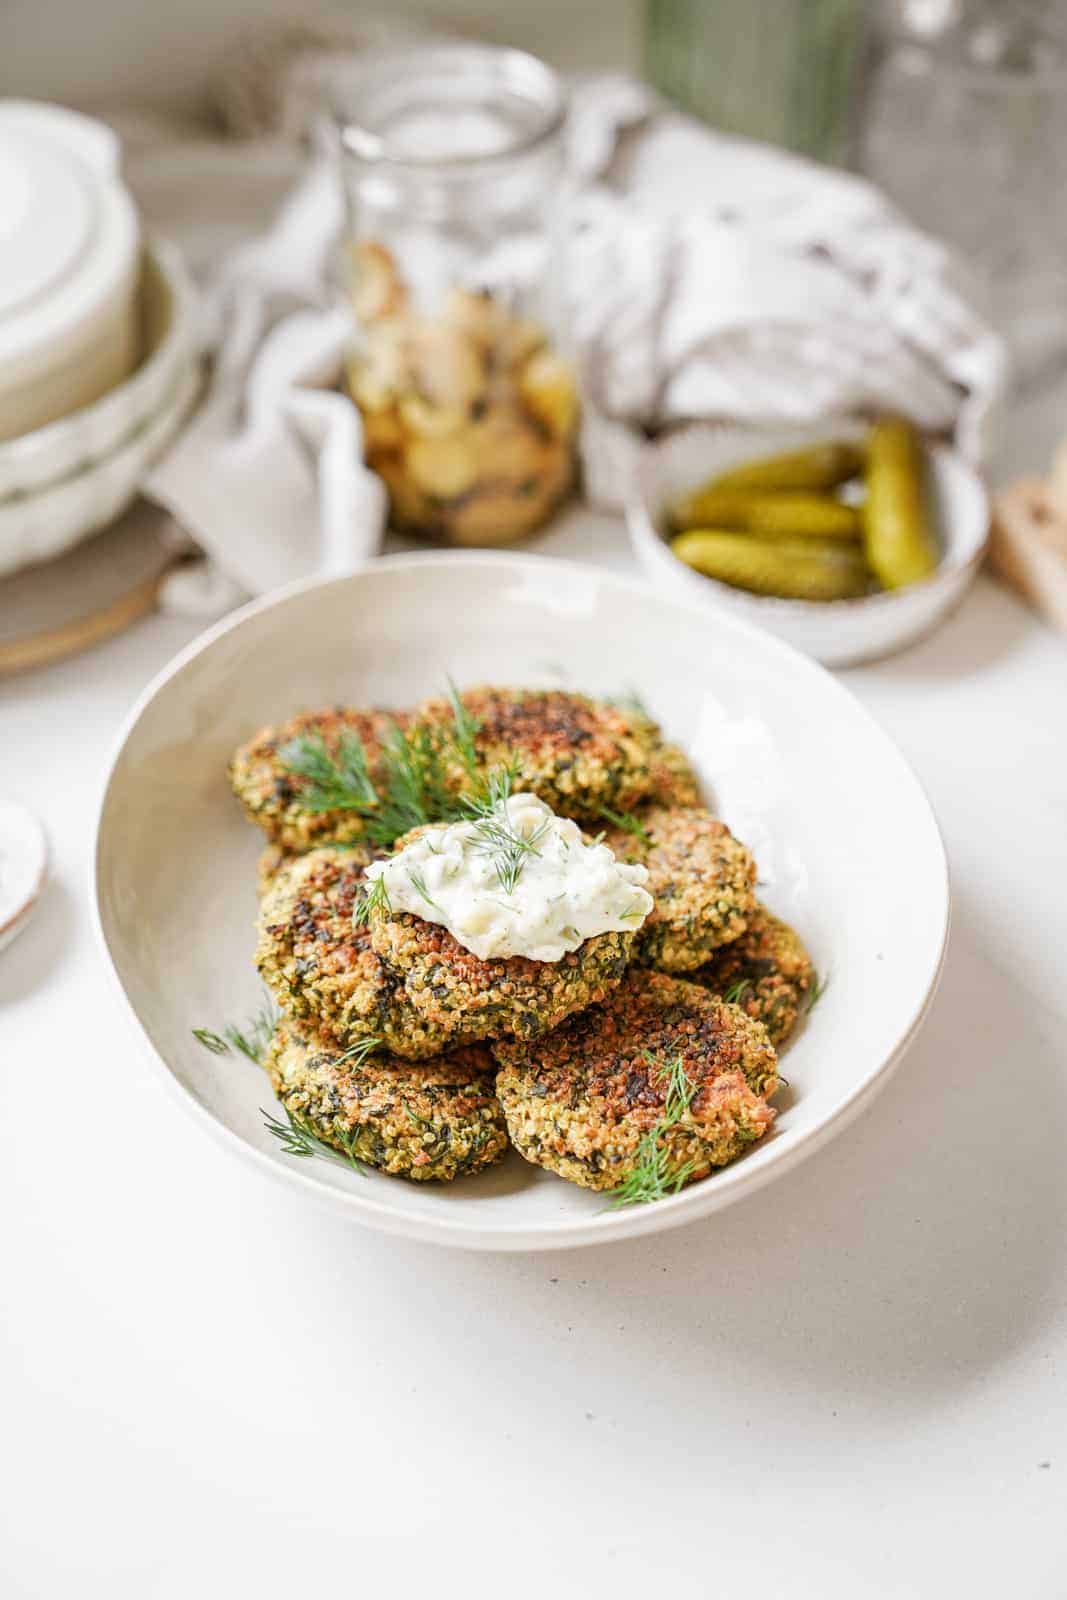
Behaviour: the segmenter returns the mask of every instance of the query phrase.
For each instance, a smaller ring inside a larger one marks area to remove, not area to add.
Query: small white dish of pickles
[[[925,635],[957,605],[976,574],[987,544],[990,511],[987,491],[976,469],[948,446],[924,442],[907,423],[888,417],[869,427],[859,423],[764,429],[701,425],[673,434],[647,449],[627,516],[635,553],[652,579],[677,594],[730,609],[767,628],[828,666],[845,666],[887,655]]]

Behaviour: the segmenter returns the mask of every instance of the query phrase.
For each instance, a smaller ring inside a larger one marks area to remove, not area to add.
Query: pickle
[[[889,417],[878,422],[871,431],[868,449],[867,480],[868,493],[864,517],[866,554],[870,568],[885,589],[894,589],[928,578],[938,567],[938,551],[924,502],[922,446],[913,425],[901,418]]]
[[[718,489],[706,489],[681,500],[671,513],[672,524],[680,531],[705,528],[744,530],[769,538],[794,536],[857,540],[863,537],[863,517],[859,509],[825,495],[792,493],[760,494]]]
[[[747,462],[710,479],[696,491],[696,495],[715,490],[756,492],[801,491],[817,492],[832,489],[858,474],[863,469],[865,454],[862,445],[830,442]]]
[[[794,599],[829,601],[850,598],[867,593],[871,580],[860,547],[841,542],[803,538],[767,540],[737,531],[697,530],[677,535],[671,542],[671,551],[683,562],[703,574],[733,586],[759,594]]]

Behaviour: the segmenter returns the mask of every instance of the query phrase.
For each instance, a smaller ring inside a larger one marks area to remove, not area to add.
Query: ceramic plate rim
[[[925,789],[897,745],[868,711],[829,671],[767,630],[734,614],[728,624],[753,638],[788,665],[828,680],[826,687],[857,710],[892,753],[923,804],[939,852],[941,921],[937,958],[926,987],[893,1048],[877,1068],[859,1082],[824,1121],[802,1133],[776,1158],[757,1168],[741,1162],[716,1174],[713,1181],[697,1184],[652,1205],[615,1210],[559,1227],[516,1227],[488,1234],[478,1222],[410,1216],[355,1191],[341,1190],[292,1165],[283,1165],[230,1130],[182,1084],[150,1037],[125,989],[104,928],[100,874],[103,818],[119,761],[142,715],[161,689],[218,640],[253,618],[307,592],[346,583],[370,571],[481,564],[581,576],[640,595],[648,593],[645,580],[594,566],[530,553],[476,550],[399,554],[375,558],[346,573],[301,579],[253,600],[209,627],[169,660],[140,693],[121,724],[107,757],[97,800],[89,877],[92,923],[110,983],[133,1030],[162,1080],[199,1124],[248,1163],[285,1185],[296,1185],[338,1215],[389,1234],[428,1243],[493,1252],[563,1250],[642,1236],[701,1219],[790,1171],[850,1123],[885,1084],[922,1025],[938,987],[947,948],[951,908],[948,861],[941,830]],[[705,609],[680,597],[660,595],[662,601],[707,624]]]

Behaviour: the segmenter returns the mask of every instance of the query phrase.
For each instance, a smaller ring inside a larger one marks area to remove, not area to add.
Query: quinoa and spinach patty
[[[776,1056],[763,1026],[740,1010],[690,983],[656,973],[632,972],[606,1002],[577,1014],[553,1032],[533,1041],[497,1041],[492,1048],[499,1065],[496,1087],[512,1142],[526,1159],[586,1188],[619,1190],[644,1166],[653,1165],[665,1189],[704,1177],[712,1168],[724,1166],[767,1133],[775,1115],[767,1101],[777,1088]],[[670,1102],[680,1082],[685,1089],[671,1110]]]
[[[494,1092],[491,1057],[484,1047],[468,1046],[417,1064],[386,1054],[371,1053],[358,1062],[339,1057],[336,1048],[313,1036],[303,1039],[286,1023],[277,1028],[265,1064],[282,1107],[315,1137],[353,1159],[388,1174],[418,1181],[450,1181],[498,1162],[509,1146],[502,1112]]]
[[[282,1012],[302,1027],[343,1048],[374,1037],[396,1055],[415,1060],[434,1056],[451,1043],[468,1042],[460,1016],[431,1018],[408,1001],[403,982],[384,965],[372,947],[368,928],[354,922],[353,913],[364,891],[363,865],[357,852],[325,846],[295,858],[279,869],[259,909],[256,965]]]
[[[531,791],[559,814],[581,820],[601,819],[605,808],[626,810],[651,796],[677,756],[663,757],[665,749],[656,723],[619,707],[566,691],[476,687],[458,696],[462,710],[473,724],[473,751],[479,770],[512,766],[514,792]],[[422,702],[415,714],[418,723],[445,727],[454,719],[454,704],[445,698]],[[461,763],[452,762],[450,777],[458,788],[468,787],[471,776]]]
[[[346,772],[346,761],[354,752],[361,763],[365,756],[367,776],[371,784],[381,780],[383,744],[393,727],[402,727],[408,719],[401,713],[339,707],[297,715],[276,726],[264,728],[234,753],[229,770],[231,786],[250,821],[263,829],[269,838],[291,852],[304,851],[323,841],[351,842],[363,838],[367,824],[361,811],[346,802],[333,807],[316,787],[313,778],[296,770],[289,756],[297,746],[323,756],[327,764]]]
[[[461,945],[445,927],[406,913],[377,908],[372,912],[369,925],[374,951],[402,985],[408,1002],[430,1029],[461,1029],[467,1038],[490,1039],[509,1034],[529,1039],[557,1026],[571,1014],[604,998],[622,978],[631,956],[635,935],[627,932],[607,932],[588,939],[576,950],[553,963],[518,957],[483,960]]]
[[[607,830],[605,841],[620,860],[643,863],[651,874],[647,885],[655,906],[638,934],[636,961],[663,971],[688,972],[700,967],[718,947],[740,937],[756,904],[754,889],[758,869],[749,851],[732,834],[727,826],[702,808],[649,806],[636,812],[633,821],[639,833],[618,826]]]
[[[280,873],[307,852],[294,852],[276,844],[269,844],[261,852],[256,861],[256,891],[258,899],[262,900],[273,886]],[[373,861],[380,858],[382,851],[376,847],[366,843],[340,844],[329,840],[328,844],[320,844],[317,848],[328,848],[344,854],[350,863],[362,870]]]
[[[650,801],[665,806],[699,806],[701,798],[699,781],[689,760],[677,745],[660,741],[658,736],[654,744],[652,765],[653,783]]]
[[[749,914],[746,931],[737,939],[717,950],[709,962],[690,974],[692,981],[719,995],[727,997],[750,1016],[764,1023],[775,1048],[780,1048],[794,1030],[803,1007],[808,1006],[815,991],[816,973],[808,952],[796,931],[758,902],[754,911]]]

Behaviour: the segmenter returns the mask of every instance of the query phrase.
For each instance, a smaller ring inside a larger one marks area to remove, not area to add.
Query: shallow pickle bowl
[[[889,655],[926,635],[958,605],[977,573],[988,542],[990,503],[983,480],[961,455],[945,446],[926,446],[930,514],[942,548],[938,569],[928,580],[895,591],[830,602],[788,600],[748,593],[694,571],[670,552],[664,509],[678,494],[740,463],[829,440],[859,440],[866,431],[862,426],[830,422],[816,427],[767,429],[693,426],[648,447],[643,455],[626,515],[636,558],[659,587],[717,613],[724,609],[765,628],[827,666],[847,666]]]
[[[233,1153],[365,1225],[442,1244],[498,1250],[559,1249],[646,1234],[709,1215],[787,1171],[847,1124],[881,1086],[920,1025],[937,983],[946,937],[949,903],[945,856],[931,808],[901,755],[849,693],[822,669],[748,622],[658,594],[642,582],[536,556],[457,554],[385,557],[350,577],[292,587],[235,613],[178,656],[142,695],[120,736],[103,795],[94,853],[97,927],[145,1059],[180,1102]],[[775,1132],[734,1165],[662,1202],[620,1210],[510,1154],[498,1168],[451,1185],[418,1185],[286,1154],[264,1128],[262,1108],[278,1111],[262,1071],[240,1056],[208,1054],[190,1030],[246,1020],[262,998],[252,964],[255,859],[262,843],[229,793],[225,770],[231,750],[259,726],[305,707],[345,702],[405,706],[440,687],[448,673],[458,682],[570,688],[606,695],[636,689],[695,761],[714,805],[755,852],[766,901],[800,929],[829,983],[788,1052]]]

